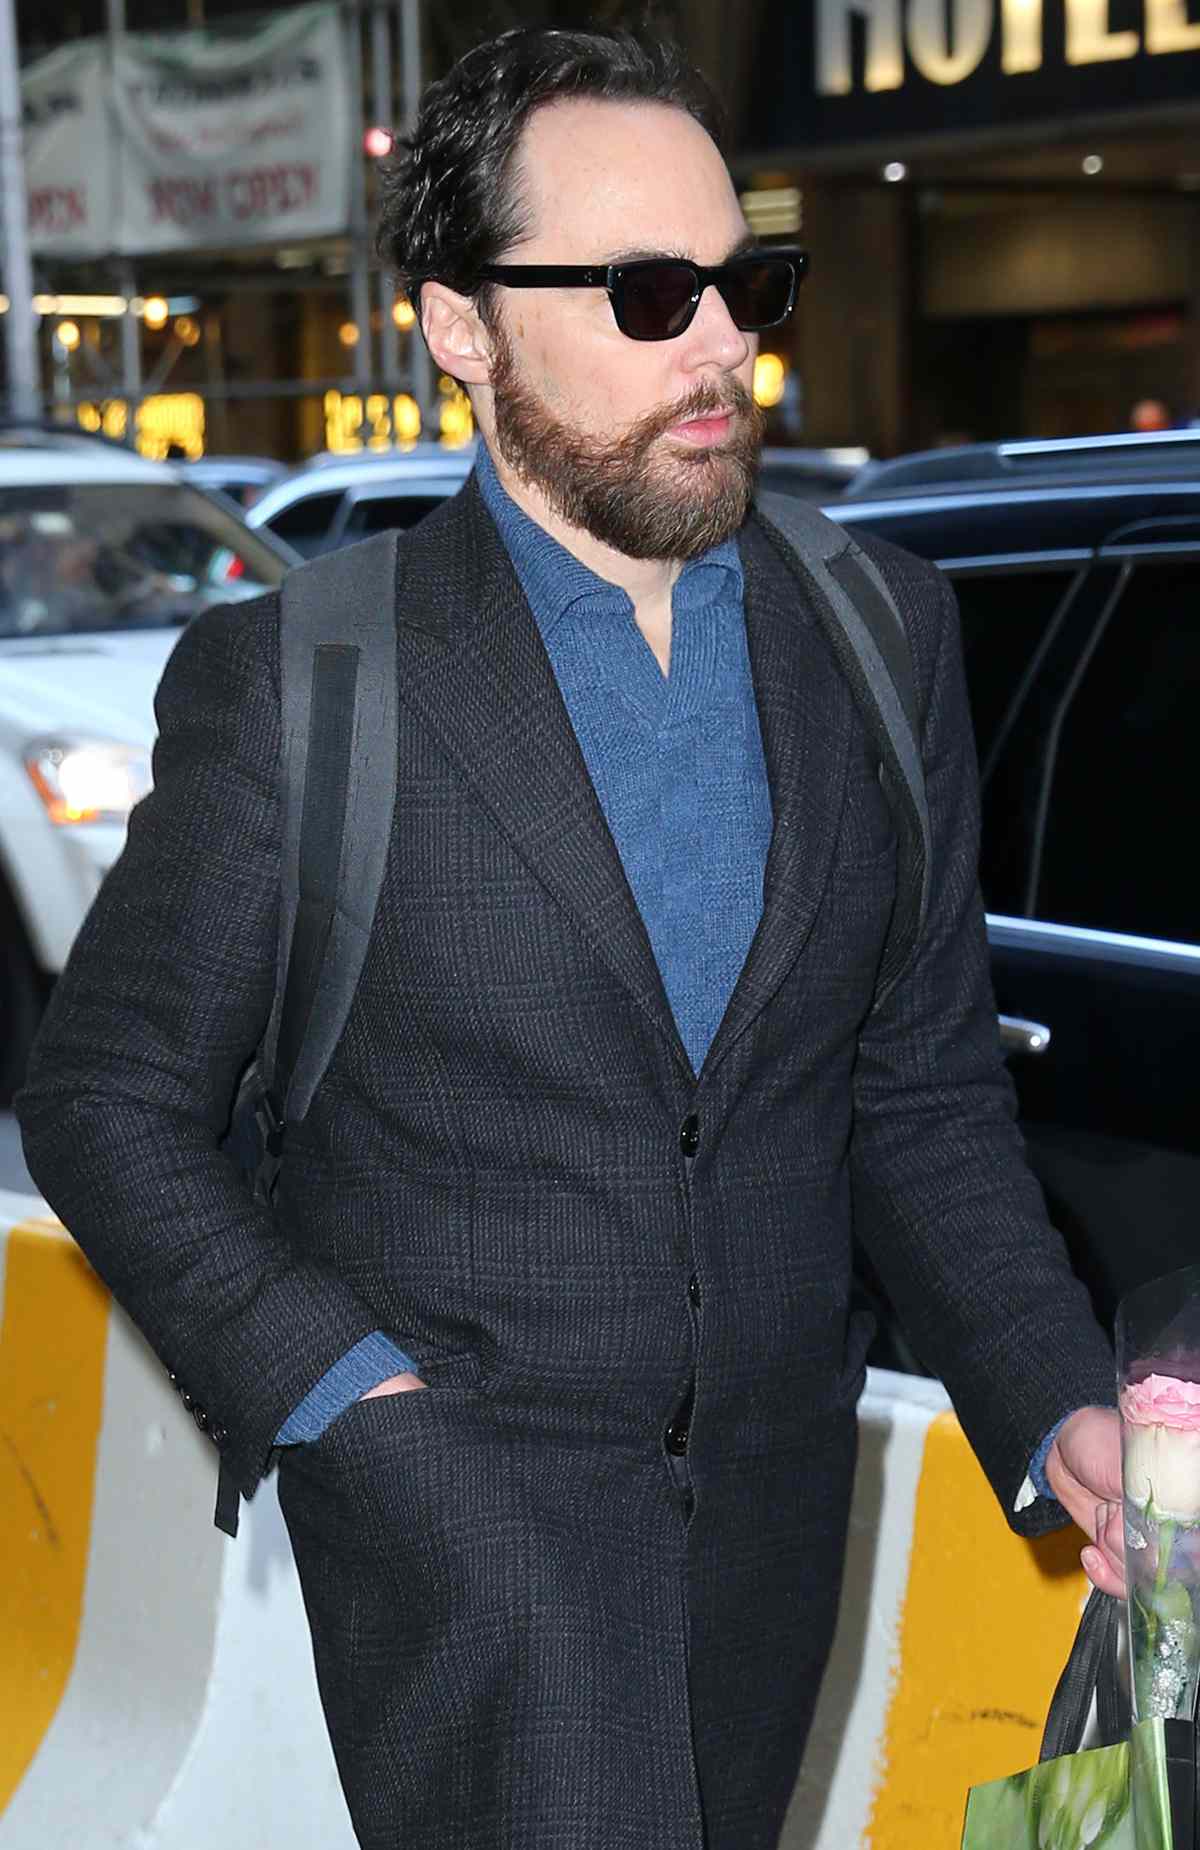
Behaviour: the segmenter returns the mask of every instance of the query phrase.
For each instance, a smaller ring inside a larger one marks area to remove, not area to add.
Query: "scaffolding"
[[[9,414],[21,418],[52,414],[139,444],[151,454],[179,449],[194,455],[210,420],[229,437],[231,406],[318,400],[325,447],[354,448],[406,444],[424,432],[454,443],[469,435],[469,417],[449,383],[436,377],[410,308],[395,297],[391,279],[372,259],[369,216],[370,156],[390,147],[393,134],[406,134],[415,122],[424,76],[421,0],[340,0],[353,146],[348,222],[342,236],[264,255],[268,269],[247,277],[228,252],[157,258],[154,294],[141,287],[149,261],[122,257],[87,266],[87,281],[106,290],[37,287],[28,253],[17,58],[0,53],[6,78],[0,91],[3,180]],[[229,376],[218,315],[202,312],[205,286],[233,305],[251,295],[294,292],[301,269],[318,303],[341,289],[349,313],[337,329],[346,367],[333,366],[260,368],[256,375]],[[114,62],[127,27],[125,0],[106,0],[107,55]],[[0,0],[0,33],[7,29],[16,48],[11,0]],[[144,329],[163,336],[154,363],[147,364],[143,335]],[[38,323],[48,323],[48,383],[39,356]],[[65,277],[69,266],[57,261],[38,265]],[[94,333],[98,320],[111,328],[103,340]],[[197,346],[200,351],[184,368],[179,363]],[[93,333],[81,340],[81,317]],[[174,282],[160,281],[174,266]]]

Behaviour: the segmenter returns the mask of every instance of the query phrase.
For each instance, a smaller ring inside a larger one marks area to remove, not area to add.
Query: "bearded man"
[[[944,1378],[1005,1510],[1025,1534],[1076,1516],[1094,1538],[1084,1562],[1101,1585],[1120,1586],[1111,1358],[1024,1165],[1000,1056],[977,887],[975,774],[951,593],[932,567],[866,541],[910,634],[932,827],[932,903],[900,981],[877,981],[898,883],[897,833],[864,721],[789,558],[754,510],[756,333],[790,313],[804,258],[755,246],[717,147],[710,95],[672,50],[617,35],[527,29],[482,46],[431,89],[389,179],[381,236],[437,363],[470,393],[483,444],[469,484],[405,541],[396,599],[401,709],[397,811],[374,933],[346,1032],[306,1119],[292,1130],[273,1212],[253,1202],[217,1141],[232,1090],[271,1007],[279,894],[279,608],[275,597],[206,615],[183,636],[162,685],[156,781],[59,987],[22,1104],[30,1166],[100,1271],[223,1431],[224,1459],[248,1496],[274,1456],[311,1624],[321,1693],[358,1840],[370,1850],[762,1850],[776,1844],[835,1623],[868,1326],[850,1307],[852,1233],[861,1239],[923,1353]]]

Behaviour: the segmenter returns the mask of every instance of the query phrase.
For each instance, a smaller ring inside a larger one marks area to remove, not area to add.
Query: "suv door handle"
[[[1034,1021],[1002,1014],[998,1017],[1001,1045],[1005,1055],[1042,1055],[1051,1042],[1051,1031],[1049,1027]]]

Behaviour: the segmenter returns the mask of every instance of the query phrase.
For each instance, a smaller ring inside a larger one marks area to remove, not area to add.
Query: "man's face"
[[[748,511],[762,438],[751,391],[756,341],[736,328],[715,288],[706,290],[691,325],[674,340],[634,342],[618,329],[606,291],[590,287],[520,291],[497,287],[490,390],[493,445],[508,468],[558,515],[632,558],[694,557],[736,530]],[[573,101],[544,107],[529,122],[521,144],[517,176],[533,227],[526,241],[503,253],[503,261],[525,264],[600,264],[637,256],[669,255],[716,265],[743,246],[748,230],[722,159],[704,130],[680,109],[660,105]]]

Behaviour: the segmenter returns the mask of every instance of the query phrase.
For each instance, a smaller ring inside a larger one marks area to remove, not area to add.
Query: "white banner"
[[[23,75],[22,84],[30,241],[33,253],[86,257],[113,250],[115,208],[112,145],[107,99],[107,62],[102,41],[87,40],[60,48],[29,68]]]
[[[320,3],[275,16],[252,34],[209,31],[129,35],[120,44],[114,74],[119,142],[121,240],[127,253],[300,239],[345,230],[348,220],[350,161],[361,153],[350,146],[351,116],[339,9]]]
[[[362,154],[351,142],[352,122],[343,31],[338,6],[322,2],[273,16],[253,32],[206,30],[124,36],[111,66],[103,41],[85,41],[32,66],[23,78],[28,140],[30,218],[35,252],[69,255],[111,251],[129,255],[297,240],[345,231],[348,223],[351,162]]]

